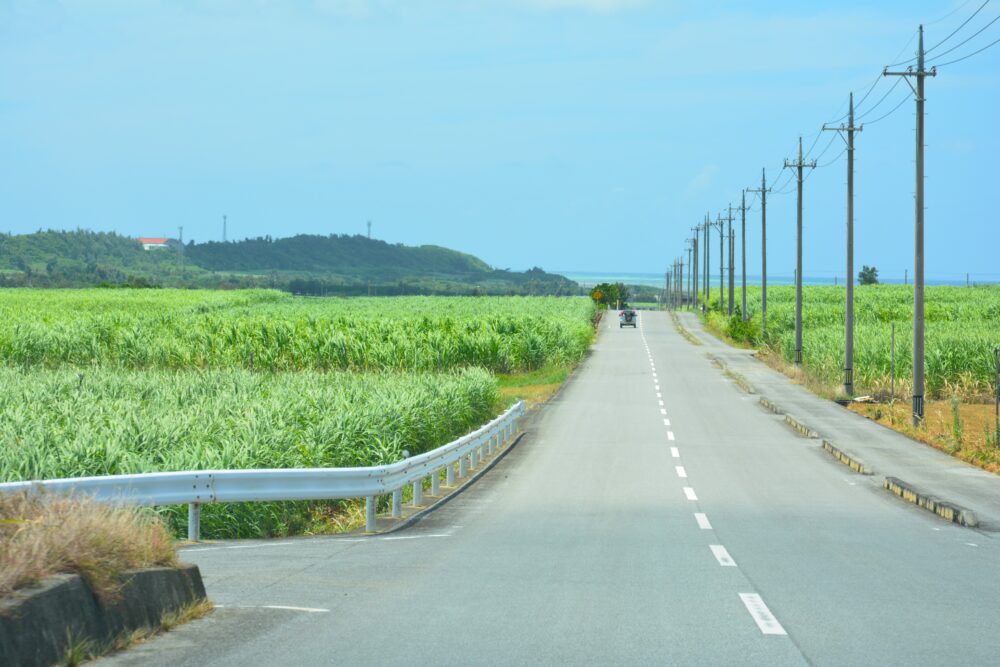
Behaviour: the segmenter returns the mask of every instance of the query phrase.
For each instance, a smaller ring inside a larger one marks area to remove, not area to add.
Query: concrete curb
[[[963,526],[974,527],[978,525],[978,521],[973,511],[922,492],[915,487],[895,477],[886,477],[882,487],[906,501],[917,505],[947,520]]]
[[[725,371],[725,375],[734,381],[737,386],[745,393],[752,395],[757,394],[752,384],[742,375],[727,369]]]
[[[784,422],[787,424],[804,437],[814,439],[819,437],[819,434],[789,414],[784,415]]]
[[[822,441],[822,447],[840,462],[846,465],[856,472],[863,475],[872,475],[873,471],[864,464],[861,460],[854,456],[845,452],[832,443],[828,440],[824,438]]]
[[[681,323],[679,319],[676,315],[676,313],[671,312],[671,317],[676,331],[690,343],[696,346],[701,346],[704,344],[699,340],[685,327]]]
[[[197,566],[188,565],[177,568],[154,568],[132,571],[123,575],[124,585],[114,600],[99,600],[80,575],[57,575],[47,579],[39,586],[19,591],[0,601],[0,664],[25,666],[65,664],[67,650],[73,645],[88,643],[93,649],[102,649],[111,645],[116,638],[144,628],[158,628],[164,615],[206,599],[206,592]]]
[[[759,401],[759,404],[765,409],[775,414],[781,414],[782,412],[779,406],[778,406],[765,397],[762,396]]]

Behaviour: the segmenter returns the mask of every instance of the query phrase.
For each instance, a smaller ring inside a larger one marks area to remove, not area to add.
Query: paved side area
[[[885,477],[897,477],[929,494],[973,510],[979,521],[978,531],[1000,532],[1000,477],[952,457],[923,443],[913,440],[815,395],[755,358],[752,351],[732,347],[705,331],[699,319],[692,313],[678,313],[682,325],[704,343],[701,349],[717,357],[731,370],[745,377],[759,394],[818,433],[859,458],[881,479]]]

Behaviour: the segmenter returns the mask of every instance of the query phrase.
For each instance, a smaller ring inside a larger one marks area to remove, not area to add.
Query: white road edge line
[[[723,545],[718,545],[714,544],[709,546],[713,554],[721,566],[726,567],[737,567],[735,562]]]
[[[671,456],[674,458],[678,458],[680,457],[679,450],[677,447],[672,447],[670,448]]]
[[[753,619],[763,634],[768,635],[787,635],[787,633],[775,617],[769,610],[759,594],[747,593],[740,593],[739,596]]]
[[[675,470],[678,477],[681,478],[687,478],[687,474],[685,469],[684,466],[675,466]]]
[[[246,545],[223,546],[205,547],[181,548],[177,550],[186,553],[191,553],[207,551],[220,550],[242,549],[259,548],[292,545],[296,542],[273,542],[271,543],[262,543]]]
[[[216,608],[265,609],[287,610],[294,611],[298,611],[310,613],[329,613],[330,609],[320,608],[314,608],[293,606],[281,605],[215,605]]]
[[[694,513],[694,516],[700,529],[705,530],[712,530],[712,527],[705,513]]]
[[[693,501],[698,500],[694,490],[692,487],[684,487],[683,490],[687,499]]]

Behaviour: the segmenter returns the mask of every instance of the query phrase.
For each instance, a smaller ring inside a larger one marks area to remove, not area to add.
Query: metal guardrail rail
[[[495,453],[512,439],[525,408],[521,400],[503,414],[477,430],[431,451],[388,465],[352,468],[213,470],[167,472],[0,483],[0,494],[25,491],[86,494],[105,502],[126,502],[149,506],[187,504],[189,509],[188,540],[200,540],[200,507],[207,503],[254,502],[366,498],[366,530],[373,531],[377,528],[376,503],[379,496],[392,494],[392,517],[402,516],[402,488],[412,484],[414,505],[422,505],[423,481],[430,477],[432,495],[439,495],[440,471],[445,470],[447,486],[454,485],[456,478],[463,478],[485,458]]]

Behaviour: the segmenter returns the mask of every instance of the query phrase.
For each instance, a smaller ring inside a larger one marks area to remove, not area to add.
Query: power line
[[[958,32],[974,18],[991,0],[985,0],[981,6],[971,15],[946,37],[933,46],[930,47],[925,50],[925,55],[929,53],[946,42]]]
[[[897,79],[893,85],[889,89],[881,99],[868,109],[858,114],[857,119],[859,120],[868,114],[880,105],[891,94],[894,89],[898,86],[902,79]]]
[[[1000,20],[1000,14],[979,30],[958,44],[947,50],[937,55],[939,58],[954,51],[968,42],[980,34],[997,21]],[[931,66],[935,66],[933,62]]]
[[[947,62],[933,65],[936,67],[942,67],[954,64],[962,61],[980,53],[995,45],[1000,42],[1000,39],[998,39],[985,46],[980,49],[955,60]]]
[[[827,162],[823,164],[817,165],[817,168],[823,168],[831,165],[837,162],[846,152],[847,148],[845,147],[836,157]]]
[[[833,145],[834,141],[838,138],[837,134],[832,135],[830,140],[821,153],[814,158],[814,162],[817,162],[829,149]],[[806,175],[805,180],[814,173],[815,169],[819,167],[816,165],[813,170],[812,170]]]
[[[821,131],[817,131],[816,135],[811,144],[808,150],[806,151],[805,156],[808,157],[817,144],[820,137],[822,133]]]
[[[882,116],[872,121],[868,121],[866,125],[874,124],[886,118],[891,115],[901,107],[905,103],[910,100],[910,95],[908,92],[899,103],[891,110]]]
[[[858,107],[862,106],[871,93],[884,78],[880,72],[856,105]],[[918,33],[914,32],[909,39],[895,56],[890,60],[896,60],[910,45],[916,37]],[[849,113],[845,113],[844,115],[832,121],[830,121],[826,124],[833,125],[839,123],[848,117]]]
[[[966,0],[963,3],[943,16],[937,19],[931,21],[925,22],[924,26],[925,25],[933,25],[941,22],[949,18],[966,7],[972,0]]]
[[[904,47],[891,60],[895,60],[906,50],[916,37],[918,33],[913,33],[908,41]],[[901,66],[916,60],[916,57],[913,57],[901,62],[895,63],[888,66],[890,67]]]

